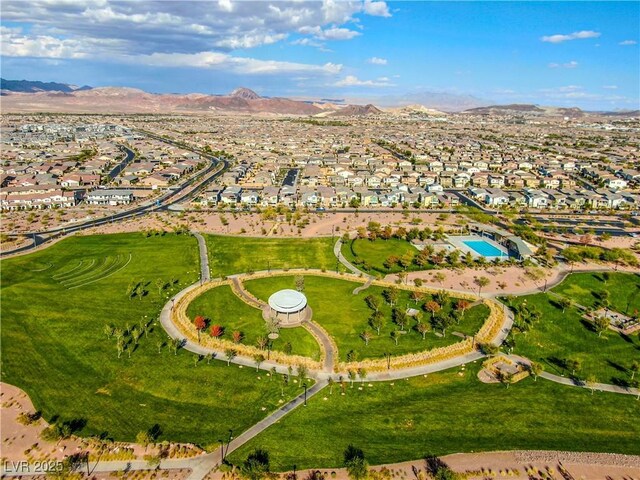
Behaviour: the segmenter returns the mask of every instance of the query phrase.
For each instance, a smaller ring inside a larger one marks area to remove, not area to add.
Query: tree
[[[262,354],[255,354],[254,356],[253,354],[253,359],[256,365],[256,372],[258,372],[260,364],[265,361],[265,356]]]
[[[243,334],[239,331],[234,331],[232,334],[233,342],[237,344],[241,342],[243,337]]]
[[[603,272],[601,275],[602,278],[605,286],[610,278],[610,273],[608,272]]]
[[[404,333],[404,328],[407,322],[407,315],[405,311],[400,309],[396,309],[394,308],[392,313],[394,322],[400,327],[400,331]]]
[[[367,478],[368,474],[368,464],[365,458],[362,450],[350,444],[345,450],[343,455],[344,461],[344,466],[345,466],[350,479],[355,480],[363,480]]]
[[[418,322],[416,326],[416,330],[422,335],[422,339],[425,340],[426,336],[426,335],[430,330],[431,332],[431,326],[425,322]]]
[[[177,356],[177,352],[179,349],[182,343],[182,341],[174,338],[175,339],[171,339],[171,347],[175,355]]]
[[[393,287],[386,289],[383,291],[383,295],[386,301],[387,301],[392,307],[398,299],[399,297],[399,291],[396,287]]]
[[[441,272],[438,272],[433,275],[434,280],[440,283],[441,285],[442,286],[445,279],[446,279],[446,275],[445,274]]]
[[[362,368],[359,368],[357,372],[359,377],[360,377],[362,383],[364,383],[365,378],[366,380],[367,373],[366,369],[361,367]]]
[[[229,349],[225,349],[224,353],[227,358],[227,365],[230,366],[231,361],[237,356],[237,352],[236,350],[232,348],[227,348]]]
[[[161,350],[162,348],[165,344],[164,340],[160,339],[156,342],[156,345],[158,349],[158,354],[161,354]]]
[[[356,371],[350,369],[347,373],[348,373],[348,378],[350,382],[351,387],[353,387],[353,384],[356,378]]]
[[[498,353],[499,349],[500,348],[492,343],[481,343],[483,344],[479,344],[479,348],[484,354],[489,356],[493,356]]]
[[[562,313],[565,313],[566,309],[572,306],[573,301],[567,298],[563,297],[558,302],[560,306],[562,309]]]
[[[139,329],[135,328],[131,330],[131,335],[135,345],[138,345],[140,337],[141,337],[142,333]]]
[[[385,322],[385,318],[383,313],[379,311],[375,311],[372,315],[369,320],[369,325],[376,330],[378,336],[380,335],[380,331],[384,326]]]
[[[198,334],[198,341],[200,344],[200,337],[201,331],[205,329],[207,325],[207,321],[205,317],[200,315],[197,315],[194,320],[194,324]]]
[[[256,345],[262,350],[263,350],[268,346],[268,342],[269,343],[267,338],[263,336],[260,336],[256,341]]]
[[[299,275],[295,277],[295,282],[296,290],[300,292],[303,292],[305,288],[305,281],[304,276],[300,275]]]
[[[421,301],[424,297],[424,294],[418,291],[415,291],[415,290],[410,293],[410,299],[414,301],[415,305],[416,304]]]
[[[366,330],[360,334],[361,339],[364,341],[366,346],[368,346],[369,341],[373,338],[372,333]]]
[[[150,435],[148,430],[146,431],[140,431],[136,436],[136,443],[140,444],[140,445],[144,446],[145,450],[146,451],[149,444],[152,443],[152,439]]]
[[[103,329],[103,331],[106,335],[108,339],[109,338],[114,335],[114,328],[112,325],[108,324],[106,324]]]
[[[633,380],[635,376],[636,372],[637,374],[639,370],[640,372],[640,362],[639,362],[636,360],[634,360],[631,365],[629,369],[631,373],[631,379]]]
[[[595,376],[593,374],[589,374],[591,375],[588,375],[585,381],[586,386],[591,390],[591,391],[592,396],[594,392],[597,384],[597,380]]]
[[[598,333],[599,338],[609,327],[610,321],[608,317],[604,316],[598,316],[593,320],[593,324],[597,333]]]
[[[565,364],[566,368],[572,372],[572,376],[575,376],[577,371],[580,369],[581,365],[580,361],[576,359],[566,359]]]
[[[537,381],[538,376],[544,371],[544,365],[536,362],[531,362],[528,368],[529,368],[530,373],[534,376],[534,381]]]
[[[462,311],[464,314],[470,305],[470,302],[464,299],[460,299],[456,302],[455,307],[455,309],[458,310]]]
[[[249,454],[240,469],[242,476],[248,480],[261,480],[268,476],[270,469],[270,462],[269,453],[265,450],[261,449],[257,449]]]
[[[490,280],[486,277],[482,276],[483,277],[478,277],[474,279],[474,284],[478,286],[478,295],[480,295],[482,289],[490,284]]]
[[[431,313],[431,317],[433,318],[437,312],[441,311],[441,306],[436,301],[432,300],[431,300],[424,305],[425,310],[429,311]]]
[[[334,378],[330,376],[327,381],[328,383],[327,382],[329,389],[330,395],[332,395],[332,390],[335,383]]]
[[[396,346],[398,345],[399,337],[400,339],[401,334],[399,331],[395,330],[394,329],[391,333],[391,337],[394,341]]]
[[[224,332],[224,330],[222,326],[217,324],[211,326],[210,331],[210,336],[214,338],[218,338],[222,336]]]
[[[365,301],[368,307],[376,312],[378,312],[381,306],[381,302],[380,298],[373,295],[367,295],[369,296],[365,297]]]
[[[308,374],[308,370],[306,366],[302,363],[297,365],[297,370],[298,376],[300,381],[304,380],[304,378],[306,378]]]
[[[135,295],[137,290],[137,284],[133,282],[131,282],[127,287],[126,293],[130,301]]]
[[[124,340],[123,338],[119,338],[118,340],[117,338],[117,343],[116,345],[118,354],[118,358],[120,358],[124,350]]]
[[[166,284],[163,279],[159,278],[158,277],[155,281],[155,284],[158,289],[158,294],[160,298],[162,294],[162,292],[163,288],[164,289]]]

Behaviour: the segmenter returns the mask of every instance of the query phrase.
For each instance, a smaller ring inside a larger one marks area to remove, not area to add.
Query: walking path
[[[197,239],[199,248],[199,252],[201,273],[201,283],[203,283],[210,280],[210,271],[208,259],[208,255],[205,238],[199,233],[195,232],[191,232],[193,236]]]
[[[336,348],[331,338],[325,330],[321,326],[314,322],[310,321],[305,321],[303,325],[313,332],[315,337],[320,340],[322,348],[324,352],[324,358],[323,369],[328,372],[334,371],[336,361],[338,357],[337,346]]]
[[[341,264],[347,268],[348,270],[357,275],[367,276],[367,274],[361,271],[347,260],[342,254],[341,251],[342,241],[340,237],[334,245],[334,254]]]
[[[577,379],[564,377],[547,372],[540,372],[539,377],[561,384],[569,386],[572,386],[614,393],[636,395],[640,396],[640,389],[628,387],[628,388],[610,384],[598,383],[590,383]],[[512,354],[505,356],[516,363],[520,363],[528,367],[532,363],[530,359],[517,355]]]

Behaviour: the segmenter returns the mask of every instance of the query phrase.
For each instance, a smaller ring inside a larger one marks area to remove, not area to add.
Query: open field
[[[333,254],[333,248],[335,241],[329,238],[294,239],[248,238],[208,235],[206,237],[212,278],[233,274],[272,269],[301,268],[311,268],[335,270],[338,262]]]
[[[248,345],[255,346],[258,338],[267,336],[266,325],[265,321],[262,317],[261,311],[246,304],[233,293],[230,287],[225,285],[208,290],[194,300],[187,309],[187,314],[192,320],[198,315],[202,315],[210,319],[210,325],[219,325],[223,327],[225,332],[222,338],[228,340],[232,340],[232,333],[239,330],[243,336],[242,343]],[[278,338],[272,341],[272,350],[284,350],[285,344],[290,343],[292,348],[292,354],[305,356],[315,359],[320,359],[320,348],[315,339],[309,332],[302,327],[280,329]],[[208,335],[207,330],[201,335]]]
[[[347,242],[342,245],[342,253],[347,260],[363,270],[371,273],[376,272],[384,274],[401,272],[402,271],[426,270],[434,267],[428,265],[421,267],[414,264],[409,265],[405,270],[397,265],[393,265],[388,268],[383,263],[391,256],[401,257],[405,255],[412,258],[418,253],[417,249],[404,239],[391,238],[387,240],[378,239],[374,241],[366,239],[353,239]]]
[[[457,452],[528,449],[610,452],[640,454],[638,416],[640,412],[640,404],[633,396],[599,393],[593,395],[587,390],[568,387],[543,380],[526,379],[506,389],[502,384],[482,384],[476,377],[479,365],[469,365],[465,370],[449,371],[392,382],[346,385],[344,397],[339,385],[334,386],[332,395],[326,390],[312,398],[307,407],[298,409],[232,454],[230,459],[236,463],[243,461],[251,450],[262,447],[270,452],[273,469],[290,470],[295,463],[298,469],[340,467],[344,449],[351,443],[363,449],[370,464],[391,463]]]
[[[350,281],[309,275],[305,277],[305,288],[304,292],[313,311],[313,320],[322,325],[334,339],[338,347],[341,360],[346,360],[347,353],[353,350],[359,359],[382,357],[386,352],[396,355],[425,350],[458,342],[461,338],[451,333],[456,332],[472,335],[480,328],[489,313],[487,307],[480,305],[470,308],[459,323],[452,325],[443,338],[432,332],[427,333],[425,341],[413,328],[416,324],[416,320],[409,320],[405,328],[406,332],[399,338],[397,346],[390,333],[399,327],[391,321],[391,305],[381,302],[380,310],[384,315],[384,324],[379,335],[368,323],[373,311],[366,305],[365,298],[370,295],[382,298],[383,287],[372,286],[356,295],[352,293],[354,289],[363,284]],[[246,288],[256,296],[266,301],[271,294],[283,288],[295,288],[294,276],[279,276],[275,277],[244,281]],[[431,299],[427,294],[418,304],[409,298],[410,292],[400,290],[397,306],[402,309],[409,307],[420,309],[420,305]],[[361,337],[363,331],[371,332],[372,337],[367,346]],[[428,313],[424,311],[424,319],[428,321]],[[451,311],[449,306],[445,311]]]
[[[597,305],[599,292],[607,291],[609,295],[610,308],[619,312],[629,315],[640,310],[640,275],[627,273],[609,272],[607,277],[602,273],[577,273],[569,275],[565,280],[552,290],[557,293],[566,297],[579,304],[588,307],[593,307]]]
[[[516,305],[526,301],[529,306],[534,306],[541,314],[541,318],[535,322],[527,333],[514,333],[515,346],[514,353],[524,356],[543,365],[546,371],[559,375],[569,376],[574,372],[564,367],[565,360],[576,360],[580,362],[580,368],[575,372],[578,378],[585,379],[592,375],[600,382],[623,385],[631,379],[629,368],[633,360],[640,358],[640,341],[637,335],[623,336],[608,329],[599,337],[590,324],[582,318],[582,313],[576,308],[567,308],[564,314],[557,303],[557,299],[545,293],[514,298],[512,302]]]
[[[293,384],[285,389],[285,398],[281,397],[281,383],[251,369],[226,366],[225,362],[201,360],[195,367],[196,356],[180,349],[175,356],[168,346],[166,334],[154,320],[168,296],[198,279],[197,243],[193,237],[170,234],[146,238],[140,233],[69,238],[37,253],[2,261],[2,381],[24,388],[46,420],[75,421],[81,435],[104,434],[118,440],[133,441],[137,433],[159,424],[162,439],[211,445],[230,430],[241,431],[262,418],[299,389]],[[141,321],[150,323],[147,333],[140,336],[138,346],[131,335],[126,335],[122,355],[118,358],[116,336],[107,337],[105,325],[110,324],[122,332],[135,328],[142,333]],[[86,285],[70,289],[60,280],[72,278],[72,268],[81,273]],[[130,263],[107,278],[110,262],[121,261],[130,257]],[[136,295],[130,298],[127,292],[131,283],[141,285]],[[92,268],[83,271],[93,261]]]

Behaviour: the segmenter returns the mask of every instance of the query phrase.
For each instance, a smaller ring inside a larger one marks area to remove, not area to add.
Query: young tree
[[[265,361],[265,356],[262,354],[255,354],[253,357],[253,359],[256,365],[256,373],[257,371],[258,373],[260,364]]]
[[[349,378],[351,388],[353,388],[353,384],[356,378],[356,371],[350,369],[347,373],[348,373],[348,380]]]
[[[243,334],[239,331],[234,331],[232,334],[233,342],[237,344],[238,344],[242,341],[243,337]]]
[[[395,287],[391,287],[383,291],[383,295],[386,301],[392,306],[393,306],[398,299],[399,297],[399,290]]]
[[[372,333],[366,330],[360,334],[360,338],[365,342],[365,346],[368,346],[369,341],[373,338]]]
[[[375,311],[372,315],[369,320],[369,324],[372,328],[376,330],[378,337],[380,334],[380,330],[384,327],[385,323],[385,318],[383,313],[379,311]]]
[[[179,349],[182,343],[181,340],[177,339],[173,338],[175,339],[171,339],[171,349],[173,350],[174,354],[174,356],[177,356],[177,352]]]
[[[562,309],[562,313],[565,313],[566,309],[572,306],[572,300],[568,299],[569,298],[562,297],[558,302],[558,303]]]
[[[118,338],[116,346],[117,346],[118,358],[118,360],[121,356],[124,350],[125,345],[124,343],[124,339],[122,338]]]
[[[328,384],[330,395],[332,395],[332,390],[335,383],[334,378],[330,376],[328,379]]]
[[[297,365],[297,373],[300,381],[302,381],[307,377],[308,373],[308,369],[303,363]]]
[[[529,364],[529,369],[530,373],[534,376],[534,381],[537,381],[538,376],[544,371],[544,368],[543,364],[536,362],[531,362],[530,366]]]
[[[425,310],[429,311],[433,320],[435,314],[441,310],[441,307],[439,303],[433,300],[431,300],[424,305]]]
[[[401,335],[399,331],[395,330],[394,329],[391,333],[391,337],[394,341],[396,346],[398,345],[398,342]]]
[[[256,345],[262,350],[266,349],[266,348],[268,345],[268,340],[266,337],[262,336],[260,336],[256,341]]]
[[[410,293],[410,299],[417,305],[418,302],[422,301],[423,297],[424,299],[424,294],[418,291],[415,291],[415,290]]]
[[[580,361],[576,359],[566,359],[565,364],[566,368],[572,372],[572,376],[575,376],[577,371],[580,369],[581,365]]]
[[[149,431],[140,431],[136,436],[136,443],[140,444],[140,445],[144,446],[145,450],[146,451],[149,444],[153,442],[149,434]]]
[[[357,373],[361,380],[361,382],[363,385],[366,378],[367,374],[367,373],[366,369],[361,367],[361,368],[358,369]]]
[[[156,345],[158,349],[158,354],[161,354],[161,350],[162,348],[165,344],[164,340],[160,339],[156,342]]]
[[[207,322],[205,317],[200,315],[199,315],[195,317],[194,322],[195,327],[197,331],[198,337],[198,341],[200,344],[200,335],[203,330],[207,327]]]
[[[165,287],[166,284],[164,280],[160,278],[157,278],[154,283],[158,290],[158,294],[160,298],[162,294],[162,291]]]
[[[585,381],[586,386],[591,390],[591,391],[592,396],[594,392],[596,387],[597,381],[596,377],[592,374],[588,375]]]
[[[609,328],[610,322],[609,318],[605,316],[598,316],[593,320],[593,324],[595,329],[598,334],[599,337]]]
[[[210,336],[214,338],[218,338],[222,336],[224,334],[224,330],[222,326],[216,324],[211,326],[210,331]]]
[[[456,303],[455,305],[455,309],[463,312],[463,315],[469,307],[471,303],[467,300],[463,299],[459,299]]]
[[[303,292],[305,288],[305,281],[304,276],[300,275],[299,275],[295,277],[295,280],[296,290],[300,292]]]
[[[637,374],[639,370],[640,372],[640,362],[639,362],[636,360],[634,360],[629,368],[629,370],[631,373],[631,380],[633,380],[635,376],[636,372]]]
[[[404,333],[404,328],[407,322],[407,315],[405,311],[400,309],[396,309],[394,308],[392,313],[394,322],[400,327],[400,331]]]
[[[416,326],[416,330],[422,335],[422,339],[425,340],[426,336],[426,335],[430,330],[431,332],[431,327],[428,323],[424,322],[418,322]]]
[[[106,335],[108,339],[109,338],[114,335],[114,328],[112,325],[108,324],[106,324],[103,329],[103,331]]]
[[[131,335],[135,345],[138,345],[140,337],[141,337],[142,333],[139,329],[135,328],[133,328],[131,332]]]
[[[380,308],[382,303],[380,298],[376,296],[372,295],[367,295],[369,296],[365,297],[365,301],[368,307],[376,312],[378,312]]]
[[[230,366],[231,361],[235,358],[237,357],[237,352],[236,350],[232,348],[227,348],[229,349],[225,349],[224,353],[227,358],[227,365]]]

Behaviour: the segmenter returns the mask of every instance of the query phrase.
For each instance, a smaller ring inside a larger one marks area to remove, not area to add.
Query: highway
[[[27,236],[31,236],[35,242],[12,250],[0,252],[0,257],[10,255],[24,251],[31,250],[41,245],[63,236],[78,232],[83,230],[125,219],[144,215],[151,212],[165,210],[171,206],[186,200],[201,191],[206,185],[224,172],[229,168],[228,160],[217,158],[187,146],[145,131],[138,131],[143,135],[199,154],[211,162],[208,166],[191,177],[186,181],[179,185],[169,189],[160,197],[124,211],[108,216],[76,223],[72,225],[23,234]],[[123,146],[126,156],[122,163],[129,162],[133,159],[134,152]]]

